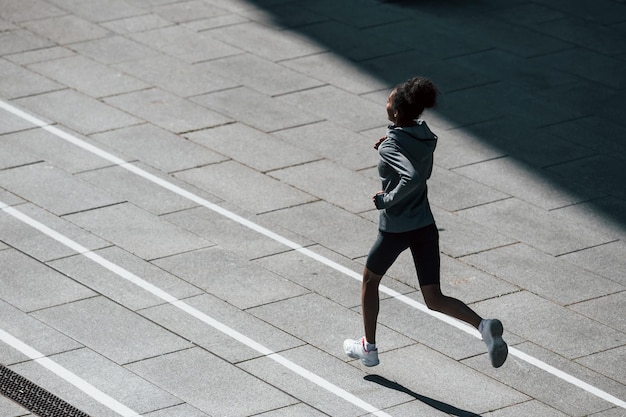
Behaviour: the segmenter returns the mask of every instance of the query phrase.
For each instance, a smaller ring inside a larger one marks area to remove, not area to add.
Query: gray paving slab
[[[328,160],[339,162],[344,167],[357,171],[376,166],[377,160],[377,154],[372,145],[379,139],[375,136],[362,135],[329,121],[320,121],[322,122],[309,124],[275,132],[271,134],[298,147],[304,148]]]
[[[140,314],[154,322],[169,329],[179,335],[193,341],[196,345],[229,362],[235,364],[262,356],[259,352],[245,345],[219,330],[214,328],[172,305],[166,304],[142,310]],[[276,353],[284,350],[303,345],[303,341],[272,325],[214,296],[208,294],[204,294],[199,296],[187,298],[182,301],[233,330],[245,335]]]
[[[47,209],[57,215],[63,215],[118,203],[122,200],[75,177],[51,165],[44,163],[29,165],[14,168],[0,172],[0,179],[6,188],[27,200]]]
[[[580,146],[584,146],[589,148],[600,154],[625,157],[626,153],[626,142],[614,139],[626,133],[626,126],[619,125],[619,122],[612,122],[599,115],[591,115],[584,118],[575,119],[569,122],[543,128],[547,132]],[[594,132],[591,141],[588,131]]]
[[[506,155],[506,151],[498,148],[482,140],[480,136],[472,132],[465,129],[455,128],[456,129],[442,131],[434,130],[439,138],[434,156],[435,164],[447,169],[451,169],[480,162],[502,157]],[[435,130],[437,123],[437,118],[435,118],[435,124],[429,122],[433,119],[429,119],[427,123]]]
[[[40,158],[27,151],[17,144],[12,143],[11,141],[6,139],[11,135],[4,135],[0,140],[0,166],[3,170],[30,164],[41,162]],[[4,122],[5,120],[12,124],[14,120],[4,119],[0,115],[0,121]],[[11,129],[11,127],[4,125],[7,129]],[[14,126],[19,126],[19,123],[15,123]]]
[[[468,220],[462,215],[465,211],[457,213],[450,213],[432,205],[434,216],[439,232],[439,243],[441,252],[451,257],[455,258],[510,244],[516,243],[517,240],[506,235],[499,229],[488,223],[484,224],[471,220]]]
[[[346,361],[350,360],[344,353],[342,347],[343,340],[350,338],[362,338],[362,323],[360,319],[360,315],[316,294],[307,294],[299,297],[288,299],[275,303],[249,309],[250,313],[271,324],[286,331],[320,350]],[[411,340],[404,336],[383,326],[379,326],[378,330],[379,338],[387,341],[385,352],[410,344]],[[381,349],[380,357],[384,359],[384,353]]]
[[[67,335],[87,347],[97,352],[117,364],[125,364],[192,347],[190,342],[121,306],[101,296],[50,308],[32,313],[32,316]]]
[[[11,370],[21,375],[27,379],[33,382],[42,388],[89,415],[96,415],[104,417],[112,417],[119,416],[119,414],[85,393],[81,390],[37,363],[33,361],[29,361],[10,366]]]
[[[94,3],[90,2],[86,3],[79,0],[49,0],[50,2],[67,11],[70,11],[79,16],[94,22],[99,22],[113,20],[135,15],[139,15],[143,13],[142,9],[138,7],[134,7],[128,3],[122,0],[110,0]]]
[[[15,150],[15,161],[20,162],[20,154],[27,153],[31,155],[31,162],[45,161],[47,163],[70,173],[76,173],[89,170],[101,168],[111,165],[111,162],[82,149],[55,135],[42,129],[31,129],[3,136],[1,141]],[[68,129],[63,129],[63,131],[89,144],[96,144],[90,139]],[[111,153],[115,153],[111,148],[97,144],[102,150]]]
[[[102,27],[87,20],[71,14],[60,16],[56,16],[22,23],[23,26],[41,37],[49,39],[59,44],[68,44],[102,38],[107,36],[110,33]]]
[[[243,225],[234,222],[227,218],[204,207],[193,209],[167,215],[163,217],[172,223],[181,227],[217,244],[221,248],[251,259],[257,258],[283,252],[290,250],[283,244],[275,241]],[[303,246],[309,245],[310,241],[295,233],[271,223],[262,218],[255,218],[253,214],[244,212],[234,207],[226,205],[226,209],[235,214],[254,219],[255,223]]]
[[[41,49],[37,49],[20,53],[13,54],[5,56],[5,59],[20,65],[25,65],[57,59],[68,57],[77,55],[73,51],[68,48],[53,45]]]
[[[73,44],[71,48],[80,54],[91,58],[105,64],[118,64],[123,62],[142,59],[153,56],[158,55],[158,51],[126,37],[119,35]]]
[[[220,163],[177,173],[175,177],[238,206],[257,213],[264,213],[299,205],[314,201],[316,197],[281,182],[235,161],[227,161]]]
[[[285,66],[251,54],[239,54],[224,58],[211,60],[201,65],[202,69],[232,80],[269,96],[274,96],[324,85],[324,82],[299,72],[294,71]]]
[[[427,24],[425,20],[429,19],[425,16],[411,15],[412,19],[402,19],[398,22],[394,22],[389,24],[371,27],[368,32],[374,35],[386,39],[388,43],[392,41],[401,45],[406,49],[413,50],[420,55],[425,52],[433,55],[438,58],[447,58],[460,55],[468,54],[478,51],[482,48],[481,44],[476,42],[470,37],[465,37],[461,39],[454,33],[446,29],[446,26],[442,24]],[[419,45],[415,45],[415,39],[420,39]]]
[[[224,161],[226,157],[189,141],[180,136],[167,131],[151,124],[144,124],[93,135],[92,138],[103,144],[152,166],[168,173]]]
[[[372,244],[377,235],[376,226],[368,220],[323,201],[319,201],[308,204],[301,205],[286,209],[267,213],[260,216],[271,222],[300,235],[325,247],[353,259],[367,255]]]
[[[15,250],[0,251],[0,257],[3,267],[0,273],[3,284],[1,294],[2,299],[10,303],[25,312],[29,312],[82,299],[93,297],[96,293],[49,267]]]
[[[52,119],[59,123],[83,134],[95,133],[141,123],[141,120],[93,98],[69,89],[15,100],[17,105],[29,111]]]
[[[617,392],[619,397],[623,398],[624,392],[626,392],[626,370],[623,366],[619,366],[619,364],[623,364],[626,357],[626,346],[622,346],[611,350],[600,352],[594,354],[577,360],[577,362],[593,370],[606,377],[619,382],[619,386],[614,387],[614,392]],[[608,387],[607,389],[611,391]]]
[[[492,81],[505,79],[522,88],[538,92],[574,81],[578,81],[578,78],[571,74],[561,72],[551,68],[546,68],[518,55],[499,49],[490,49],[451,58],[445,61],[453,63],[466,70],[476,71],[490,77]],[[522,19],[536,17],[536,14],[528,17],[524,16],[522,12],[515,17],[518,22]],[[536,7],[542,7],[528,3],[521,6]],[[544,9],[548,12],[560,13],[554,10]]]
[[[152,412],[144,414],[145,416],[150,417],[209,417],[209,415],[204,413],[193,407],[185,403],[177,406],[171,407],[166,408]]]
[[[395,382],[412,391],[462,410],[479,414],[495,409],[518,403],[529,399],[526,395],[483,374],[473,372],[466,366],[420,344],[415,344],[388,353],[385,362],[385,375],[392,375]],[[478,391],[475,387],[482,387]]]
[[[566,417],[567,415],[539,401],[534,400],[525,402],[484,414],[485,417],[513,417],[521,415],[539,415],[547,417]]]
[[[115,65],[116,69],[123,71],[159,88],[183,97],[188,97],[235,87],[240,85],[227,77],[223,77],[209,71],[198,65],[191,66],[178,58],[161,55],[127,62]]]
[[[67,220],[109,241],[123,249],[145,260],[150,260],[214,245],[211,242],[172,224],[129,203],[125,203],[66,216]],[[169,239],[161,239],[165,235]]]
[[[464,257],[462,260],[480,269],[540,296],[561,305],[568,305],[604,297],[625,290],[624,286],[578,267],[523,244],[517,244],[495,249]]]
[[[253,22],[248,22],[215,29],[204,32],[202,32],[213,38],[229,44],[241,50],[246,51],[275,62],[308,55],[324,51],[324,48],[316,42],[312,41],[305,36],[295,31],[281,31]]]
[[[139,117],[173,133],[181,133],[219,125],[229,122],[229,118],[167,92],[155,88],[108,98],[104,100],[109,104]]]
[[[196,251],[184,253],[153,261],[154,264],[211,294],[243,310],[257,306],[295,297],[308,293],[306,289],[258,265],[250,264],[246,258],[218,247],[212,247]]]
[[[49,40],[38,37],[31,32],[23,29],[16,28],[15,29],[0,33],[0,55],[19,53],[25,52],[47,47],[55,45]]]
[[[623,413],[623,408],[619,407],[612,407],[612,408],[593,414],[592,417],[620,417]]]
[[[162,387],[187,403],[207,414],[212,415],[247,416],[294,404],[298,401],[272,386],[231,365],[219,358],[199,348],[193,348],[126,365],[128,369],[154,384]]]
[[[388,124],[382,107],[384,103],[378,104],[344,91],[331,85],[293,93],[279,97],[279,100],[307,112],[311,112],[322,119],[329,120],[341,126],[358,131],[379,127],[383,127]]]
[[[625,300],[624,301],[625,294],[623,291],[618,293],[613,294],[600,298],[579,303],[570,307],[574,310],[584,315],[595,319],[600,322],[608,325],[622,332],[626,332],[626,324],[622,312]],[[624,287],[622,284],[622,290]]]
[[[186,209],[197,206],[194,202],[170,191],[123,168],[117,166],[88,172],[77,175],[78,178],[95,186],[117,197],[122,201],[129,202],[154,214],[158,215]],[[140,163],[135,163],[136,167],[159,177],[163,174],[156,172]],[[167,182],[177,182],[169,177],[164,177]],[[209,196],[209,200],[216,200]]]
[[[626,250],[626,244],[621,240],[569,254],[563,255],[562,259],[612,280],[622,285],[626,285],[626,281],[622,273],[623,257],[624,250]]]
[[[299,28],[302,32],[326,46],[335,53],[354,61],[362,61],[377,57],[405,51],[408,48],[400,41],[390,42],[386,37],[369,34],[364,30],[354,27],[352,22],[346,24],[332,20],[309,25]],[[367,34],[367,42],[363,42],[364,32]],[[391,26],[399,24],[396,22]],[[379,16],[383,16],[382,12]]]
[[[3,74],[2,80],[0,80],[0,93],[2,98],[10,99],[43,93],[63,89],[63,86],[34,72],[12,63],[4,59],[0,59],[0,70]]]
[[[227,11],[212,4],[208,4],[201,1],[189,1],[180,3],[158,5],[150,9],[155,13],[170,21],[178,23],[182,23],[193,20],[204,19],[211,17],[223,15],[228,13]]]
[[[319,156],[312,152],[263,132],[240,123],[235,123],[204,130],[184,134],[192,143],[196,143],[245,165],[261,172],[265,172],[313,161],[319,159]]]
[[[22,130],[31,129],[32,125],[24,120],[6,112],[2,112],[0,115],[0,136],[5,134]],[[4,159],[9,159],[5,153]],[[17,159],[19,160],[19,155]]]
[[[248,22],[250,19],[244,17],[239,14],[233,14],[222,15],[198,20],[194,20],[184,23],[185,26],[196,31],[201,32],[230,26]]]
[[[56,260],[48,263],[51,267],[90,289],[132,310],[138,310],[162,304],[163,300],[139,287],[82,255],[77,255]],[[98,255],[177,298],[184,298],[201,294],[201,290],[185,282],[179,278],[143,260],[128,253],[117,247],[110,247],[94,252]]]
[[[8,215],[2,215],[0,219],[0,239],[16,249],[36,259],[44,262],[63,257],[74,255],[75,251],[65,245]],[[27,216],[91,250],[107,247],[110,243],[51,213],[32,204],[28,203],[15,206],[16,210]]]
[[[196,63],[238,54],[240,50],[234,47],[229,43],[220,41],[208,36],[204,33],[199,33],[183,26],[178,25],[155,29],[130,35],[131,38],[165,54],[173,56],[189,63]]]
[[[72,56],[70,57],[32,64],[28,68],[56,81],[62,85],[70,87],[95,98],[113,95],[144,89],[151,85],[110,67],[81,56]]]
[[[624,218],[626,214],[626,205],[623,199],[611,197],[603,198],[555,210],[555,214],[560,215],[571,221],[590,227],[608,236],[610,236],[623,242],[626,236],[626,228],[624,225]],[[614,262],[609,265],[603,266],[597,266],[607,273],[614,266]]]
[[[266,413],[260,414],[259,417],[321,417],[327,415],[305,404],[301,403],[286,407],[276,410],[270,411]]]
[[[369,73],[365,71],[355,71],[355,66],[351,61],[334,53],[329,52],[321,53],[289,60],[281,61],[282,65],[326,83],[331,84],[355,94],[362,94],[383,89],[390,89],[391,86],[373,76]]]
[[[317,13],[311,10],[305,5],[293,2],[280,4],[279,13],[280,17],[275,14],[276,10],[270,10],[262,8],[243,7],[231,16],[239,16],[248,20],[267,26],[278,28],[296,28],[301,26],[328,20],[328,17]],[[288,19],[280,18],[287,15]]]
[[[128,17],[100,23],[100,25],[115,33],[123,35],[140,32],[173,25],[173,23],[163,18],[156,14],[150,13]]]
[[[295,251],[290,251],[256,259],[254,263],[274,272],[289,280],[298,284],[345,307],[350,308],[360,305],[361,287],[360,282]],[[306,248],[316,253],[328,256],[329,254],[323,252],[323,248],[316,245]],[[362,266],[357,267],[351,262],[353,271],[361,272]],[[341,264],[347,264],[345,258]],[[408,288],[404,288],[405,293]]]
[[[464,171],[446,170],[435,164],[432,175],[428,182],[428,193],[429,201],[434,205],[448,211],[452,212],[504,199],[509,198],[508,188],[506,192],[486,184],[471,179],[464,175],[462,175]]]
[[[626,178],[626,171],[624,168],[625,158],[613,157],[598,155],[561,164],[550,168],[550,171],[556,172],[564,177],[572,178],[572,175],[581,172],[595,172],[594,176],[585,175],[578,177],[577,181],[586,186],[593,187],[601,192],[623,200],[626,199],[626,192],[622,186],[623,182]]]
[[[265,132],[271,132],[315,122],[322,120],[319,116],[313,114],[307,110],[299,110],[289,103],[285,103],[277,98],[272,98],[245,87],[232,89],[193,97],[193,101],[240,122],[251,126]],[[263,108],[263,112],[258,111]]]
[[[483,301],[477,304],[477,309],[484,311],[491,311],[493,316],[501,319],[512,333],[566,358],[577,358],[624,345],[626,339],[626,335],[606,325],[584,316],[566,308],[561,307],[527,291],[522,291],[516,293],[503,296],[496,299]],[[525,317],[522,322],[516,318],[521,316]]]
[[[610,404],[571,384],[566,383],[555,376],[542,371],[525,362],[517,360],[507,360],[503,367],[496,370],[479,362],[479,358],[471,358],[462,362],[467,365],[479,369],[484,369],[484,373],[490,377],[500,373],[499,379],[504,383],[521,392],[569,416],[585,416],[611,408]],[[530,343],[525,343],[518,346],[520,350],[584,380],[591,381],[598,387],[623,397],[623,385],[617,383],[584,367],[574,364],[555,354],[544,350]]]
[[[549,213],[517,199],[513,198],[461,211],[458,215],[463,219],[483,225],[521,242],[552,255],[559,255],[610,242],[613,239],[586,226],[564,220],[557,222],[552,221],[553,216]]]
[[[333,384],[343,387],[347,387],[351,392],[355,392],[365,401],[378,408],[385,408],[405,401],[401,393],[392,391],[370,383],[364,379],[365,372],[355,368],[317,349],[313,346],[305,346],[281,353],[287,359],[301,364],[306,369],[315,370],[316,374]],[[332,393],[300,377],[285,377],[285,372],[280,365],[273,363],[267,358],[261,358],[241,364],[242,368],[282,389],[328,415],[340,415],[351,416],[368,415],[361,409],[354,405],[340,399]]]
[[[19,4],[16,4],[9,1],[4,2],[0,16],[4,19],[14,22],[19,22],[45,18],[65,14],[65,12],[57,7],[43,0],[25,0]]]
[[[74,350],[82,347],[77,341],[43,323],[3,300],[0,300],[0,328],[45,355],[51,355],[62,352]],[[0,346],[0,352],[2,359],[2,363],[7,366],[17,363],[23,362],[30,359],[25,355],[3,343]]]
[[[270,175],[294,187],[353,213],[358,213],[373,209],[371,198],[380,188],[380,182],[345,168],[334,162],[325,160],[321,160],[273,171]]]
[[[563,39],[560,39],[523,26],[514,25],[488,16],[484,16],[476,19],[467,20],[463,20],[466,36],[485,47],[489,46],[511,52],[524,57],[532,57],[543,54],[547,54],[571,48],[570,43]],[[461,19],[456,20],[458,23]],[[483,29],[487,26],[487,30]]]
[[[558,70],[569,72],[584,79],[588,79],[609,87],[620,89],[624,88],[624,70],[620,59],[607,56],[585,48],[571,48],[544,56],[533,58],[539,64],[554,68]]]
[[[10,417],[16,417],[33,416],[28,411],[28,410],[24,408],[15,402],[8,398],[3,396],[4,397],[0,397],[0,412],[3,416]]]
[[[150,383],[139,376],[87,348],[85,348],[54,355],[51,359],[88,382],[113,398],[130,408],[138,412],[143,413],[180,404],[180,399],[160,388]]]
[[[505,150],[511,158],[521,161],[535,168],[540,167],[546,167],[592,155],[589,144],[583,141],[575,143],[568,137],[563,137],[551,134],[551,130],[542,128],[534,130],[529,130],[527,125],[518,125],[518,122],[510,117],[484,122],[464,129],[478,138],[491,138],[494,147]],[[444,142],[448,136],[448,132],[442,132],[440,143]]]

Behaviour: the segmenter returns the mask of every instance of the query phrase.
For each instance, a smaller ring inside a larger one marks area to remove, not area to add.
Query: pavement
[[[280,0],[0,0],[0,363],[91,416],[203,417],[210,416],[542,416],[626,417],[626,13],[622,0],[446,1],[317,0],[304,2]],[[395,85],[416,74],[431,77],[442,91],[440,105],[423,116],[440,138],[429,192],[441,239],[443,292],[468,302],[481,316],[501,318],[511,353],[504,366],[493,370],[475,331],[425,310],[409,254],[403,254],[382,282],[378,341],[381,365],[367,369],[341,352],[344,338],[362,336],[359,275],[378,228],[370,196],[379,189],[373,145],[385,132],[387,94]],[[5,396],[0,396],[0,415],[10,417],[35,415]]]

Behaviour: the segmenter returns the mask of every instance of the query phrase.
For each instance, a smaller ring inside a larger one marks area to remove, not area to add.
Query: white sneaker
[[[503,330],[502,323],[496,319],[483,320],[481,332],[483,341],[486,343],[490,360],[493,367],[497,368],[503,365],[508,355],[508,349],[507,345],[502,338]]]
[[[356,359],[360,359],[364,366],[370,367],[375,366],[379,364],[378,352],[377,349],[368,351],[365,346],[365,339],[364,337],[358,340],[348,339],[345,340],[343,345],[346,355],[352,358]]]

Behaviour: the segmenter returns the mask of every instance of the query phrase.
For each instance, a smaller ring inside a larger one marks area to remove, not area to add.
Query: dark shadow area
[[[388,86],[385,90],[356,93],[381,103],[381,113],[390,88],[412,76],[424,75],[434,80],[442,92],[441,104],[425,117],[446,148],[447,159],[434,159],[440,166],[452,170],[464,169],[480,162],[508,159],[562,195],[556,198],[537,196],[542,208],[553,210],[583,224],[593,217],[593,225],[623,240],[626,235],[626,53],[626,4],[611,0],[592,2],[581,0],[551,2],[547,0],[509,2],[494,0],[318,0],[307,2],[268,0],[248,0],[255,6],[266,10],[278,25],[306,36]],[[525,196],[532,188],[515,190],[515,196],[535,204]],[[471,176],[471,169],[462,173]]]
[[[404,386],[378,375],[368,375],[363,378],[369,382],[373,382],[387,388],[395,390],[400,392],[405,393],[429,406],[434,408],[440,411],[454,416],[463,417],[480,417],[480,415],[464,410],[459,409],[451,405],[414,392],[405,387]]]

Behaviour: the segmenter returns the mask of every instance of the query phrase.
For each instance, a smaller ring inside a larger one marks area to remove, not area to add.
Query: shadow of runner
[[[368,381],[376,383],[384,387],[392,389],[407,394],[420,401],[440,411],[454,416],[465,417],[481,417],[480,415],[469,411],[463,410],[446,403],[434,399],[417,393],[397,383],[378,375],[368,375],[363,378]]]

